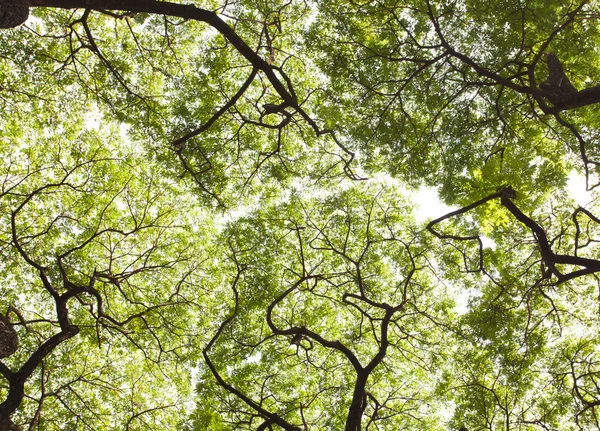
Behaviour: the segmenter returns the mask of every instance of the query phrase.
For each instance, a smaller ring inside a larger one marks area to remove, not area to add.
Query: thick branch
[[[207,23],[225,37],[234,47],[245,58],[257,69],[263,71],[281,98],[291,106],[297,106],[297,102],[276,75],[272,67],[243,41],[231,27],[214,12],[197,7],[193,5],[179,4],[167,2],[160,2],[153,0],[128,0],[124,1],[116,0],[32,0],[29,4],[33,7],[45,7],[69,9],[91,9],[100,11],[109,10],[122,10],[132,13],[147,13],[164,15]]]
[[[18,371],[10,376],[9,383],[9,392],[7,398],[0,405],[0,431],[9,430],[10,415],[15,412],[21,403],[25,394],[24,389],[26,381],[41,363],[43,359],[55,349],[58,345],[74,336],[79,332],[79,328],[75,326],[69,326],[47,340],[35,351]]]
[[[328,340],[316,333],[303,326],[301,327],[293,327],[286,329],[282,329],[276,326],[272,319],[273,309],[293,291],[308,280],[313,279],[317,279],[320,277],[312,274],[302,278],[281,294],[268,306],[266,320],[271,330],[278,335],[300,335],[311,338],[323,346],[329,348],[339,351],[349,360],[354,368],[358,372],[364,369],[358,359],[350,349],[338,340],[334,341]]]
[[[279,416],[266,410],[236,388],[225,381],[210,358],[208,354],[210,350],[229,323],[235,319],[239,310],[239,296],[236,285],[239,281],[242,271],[240,268],[232,285],[232,289],[234,293],[235,302],[234,309],[231,315],[222,322],[213,338],[209,342],[203,351],[203,357],[218,384],[230,393],[234,395],[262,416],[267,424],[277,424],[282,428],[289,431],[299,431],[301,429],[289,423]]]
[[[223,106],[204,124],[193,131],[176,140],[172,144],[173,148],[178,151],[182,149],[184,144],[190,139],[208,130],[225,112],[236,104],[239,99],[247,90],[253,81],[257,74],[257,69],[253,68],[251,73],[244,83],[233,97]]]
[[[551,245],[543,228],[532,219],[523,213],[512,201],[515,197],[515,193],[512,188],[508,187],[502,189],[498,192],[494,193],[458,210],[449,213],[429,223],[427,229],[439,238],[444,239],[467,240],[478,240],[480,244],[480,259],[482,259],[481,248],[481,241],[478,235],[468,236],[462,236],[443,234],[435,230],[434,226],[444,220],[457,215],[462,214],[483,204],[492,199],[500,198],[502,204],[516,219],[527,227],[532,233],[538,246],[544,264],[547,265],[551,272],[558,280],[558,284],[575,278],[600,271],[600,260],[593,259],[571,255],[558,254],[553,251]],[[578,266],[583,268],[564,274],[556,268],[556,264],[562,264]]]
[[[577,108],[593,104],[600,103],[600,86],[594,86],[583,90],[560,96],[549,99],[552,103],[555,111],[563,111]]]
[[[340,141],[332,130],[320,128],[316,122],[305,112],[297,98],[290,81],[282,69],[273,66],[252,49],[233,29],[214,12],[191,5],[180,4],[150,0],[128,0],[124,1],[114,0],[32,0],[29,4],[33,7],[44,7],[70,9],[81,9],[102,11],[113,10],[126,11],[130,13],[148,13],[169,16],[206,23],[219,32],[252,65],[254,71],[262,71],[276,92],[286,105],[298,112],[313,130],[317,136],[328,135],[333,139],[335,143],[348,157],[344,161],[344,170],[346,174],[355,179],[361,179],[352,172],[350,165],[356,155]],[[214,121],[223,113],[219,111],[210,121]],[[240,95],[245,91],[245,86],[250,84],[248,80],[242,88]],[[174,143],[179,145],[185,137]],[[191,134],[201,133],[201,129]]]

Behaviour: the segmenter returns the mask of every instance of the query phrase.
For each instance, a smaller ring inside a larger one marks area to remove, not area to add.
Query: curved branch
[[[299,334],[313,339],[325,347],[337,350],[343,354],[351,363],[357,372],[363,369],[363,367],[358,359],[351,350],[338,340],[334,341],[328,340],[316,333],[304,327],[293,327],[286,329],[278,328],[273,321],[272,316],[274,308],[293,291],[310,279],[317,280],[322,277],[319,275],[307,275],[295,283],[280,295],[268,306],[266,320],[271,330],[278,335],[290,335],[294,336]]]
[[[480,259],[482,259],[481,240],[478,235],[468,236],[459,236],[439,233],[432,227],[440,222],[456,215],[462,214],[483,204],[490,200],[500,198],[501,203],[514,217],[531,231],[538,246],[543,262],[557,279],[559,284],[584,275],[600,272],[600,260],[593,259],[572,255],[558,254],[554,252],[545,232],[543,228],[531,218],[526,215],[516,206],[512,200],[516,197],[515,191],[510,187],[506,187],[465,207],[447,214],[431,222],[427,225],[427,229],[437,237],[443,239],[468,240],[478,240],[480,245]],[[583,268],[564,274],[555,265],[562,264],[578,266]]]
[[[264,425],[276,424],[289,431],[300,431],[300,428],[289,423],[279,416],[266,410],[247,396],[230,384],[225,381],[210,358],[208,354],[210,350],[229,323],[235,319],[239,310],[239,294],[236,287],[244,268],[239,268],[232,285],[232,289],[234,293],[235,306],[232,314],[223,321],[215,334],[203,350],[203,357],[215,379],[219,385],[245,403],[265,419]]]
[[[258,69],[253,67],[252,72],[234,96],[222,107],[204,124],[193,131],[188,133],[182,137],[175,140],[171,144],[175,150],[180,151],[183,149],[185,142],[209,129],[225,112],[237,103],[237,102],[250,86],[257,74]]]
[[[298,100],[290,80],[282,70],[263,58],[256,52],[236,33],[235,29],[230,26],[215,12],[190,5],[152,0],[129,0],[125,2],[118,0],[30,0],[30,7],[49,7],[53,8],[94,10],[104,12],[108,10],[124,10],[130,13],[147,13],[177,17],[187,20],[192,20],[206,23],[219,32],[253,67],[253,75],[258,71],[262,71],[276,92],[286,105],[298,112],[313,130],[317,136],[330,135],[337,147],[349,158],[344,159],[344,172],[353,179],[362,179],[355,174],[350,167],[356,154],[343,144],[332,129],[322,129],[304,110]],[[206,125],[172,143],[177,148],[186,140],[202,132],[207,127]],[[232,105],[228,104],[208,121],[212,123],[227,109]],[[245,90],[244,86],[248,85],[251,81],[247,80],[238,93],[238,97],[242,95]]]

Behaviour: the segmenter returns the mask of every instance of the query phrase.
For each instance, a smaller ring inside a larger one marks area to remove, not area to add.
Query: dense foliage
[[[433,430],[600,430],[600,270],[599,243],[600,127],[600,3],[594,0],[463,0],[347,1],[211,0],[193,4],[150,0],[4,0],[0,5],[0,156],[0,431],[9,430]],[[426,187],[434,188],[448,208],[427,212]],[[572,196],[586,193],[587,205],[579,207]]]

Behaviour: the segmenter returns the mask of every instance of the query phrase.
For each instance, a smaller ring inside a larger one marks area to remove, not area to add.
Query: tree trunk
[[[13,28],[22,24],[27,20],[29,13],[29,4],[28,0],[0,0],[0,28]]]
[[[600,103],[600,86],[596,86],[594,87],[590,87],[574,93],[557,98],[554,100],[548,99],[553,103],[555,110],[561,111],[573,109],[593,104]]]

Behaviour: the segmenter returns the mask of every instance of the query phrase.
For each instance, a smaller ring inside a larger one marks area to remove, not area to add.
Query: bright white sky
[[[430,218],[438,218],[458,208],[445,205],[438,197],[437,189],[431,187],[421,186],[417,192],[410,194],[414,201],[417,205],[414,210],[417,220],[422,222]],[[577,204],[584,207],[592,201],[592,193],[586,190],[585,177],[573,171],[569,176],[568,182],[567,186],[570,194]]]
[[[571,195],[578,205],[585,207],[592,199],[592,192],[586,191],[586,187],[585,176],[579,175],[574,171],[569,175],[568,184],[568,188]]]
[[[418,221],[422,222],[430,218],[438,218],[458,208],[455,207],[450,207],[441,202],[436,189],[431,187],[427,187],[422,185],[416,193],[412,193],[412,200],[418,204],[414,209],[415,216]]]

